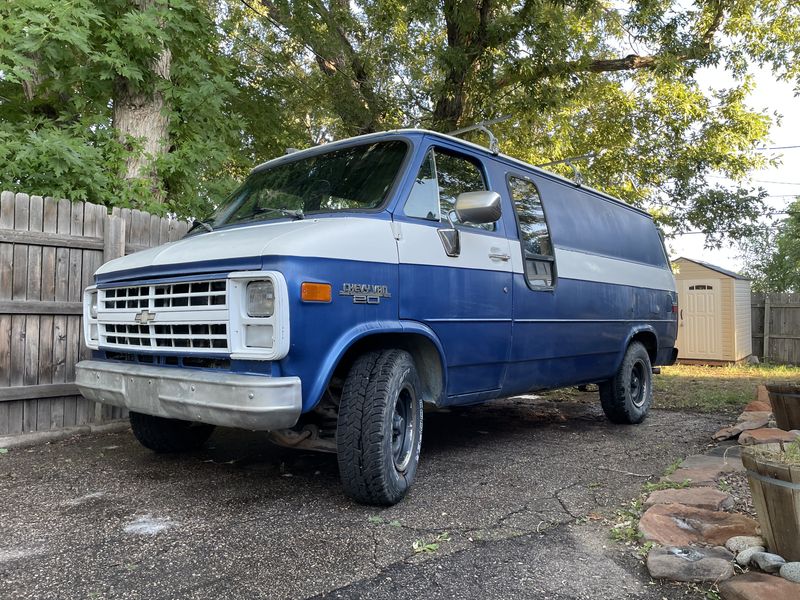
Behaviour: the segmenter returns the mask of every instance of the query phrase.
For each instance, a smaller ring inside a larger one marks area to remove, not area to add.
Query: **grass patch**
[[[638,523],[643,512],[643,504],[641,499],[637,499],[632,501],[627,505],[617,511],[615,522],[611,528],[611,539],[629,545],[638,543],[642,536],[638,529]]]
[[[738,413],[746,404],[755,399],[755,389],[757,385],[768,383],[791,383],[800,384],[800,368],[791,366],[766,364],[754,365],[742,364],[716,367],[693,365],[678,365],[662,368],[661,375],[654,376],[654,408],[673,410],[689,410],[701,412],[717,412]]]

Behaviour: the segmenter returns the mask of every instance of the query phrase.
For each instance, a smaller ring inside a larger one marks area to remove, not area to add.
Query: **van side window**
[[[487,186],[481,169],[478,162],[467,157],[431,148],[424,159],[404,208],[405,214],[410,217],[446,222],[448,212],[454,223],[460,223],[453,209],[459,193],[486,190]],[[461,223],[465,226],[485,229],[491,231],[495,230],[497,224],[483,224]]]
[[[527,280],[532,287],[551,287],[553,283],[553,273],[554,255],[551,240],[538,190],[533,182],[517,177],[510,176],[508,180],[509,186],[517,217]]]

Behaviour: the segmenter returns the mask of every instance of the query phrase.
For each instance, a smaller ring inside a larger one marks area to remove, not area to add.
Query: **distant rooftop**
[[[744,276],[737,273],[721,267],[702,261],[685,257],[680,257],[675,260],[683,260],[691,262],[702,266],[709,269],[720,273],[738,280],[745,280],[750,281],[750,278]]]

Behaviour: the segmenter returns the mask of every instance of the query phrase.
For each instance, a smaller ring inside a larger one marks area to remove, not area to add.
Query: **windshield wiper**
[[[210,219],[208,220],[195,220],[191,226],[188,230],[186,234],[187,235],[200,226],[209,232],[213,232],[213,228],[210,223]]]
[[[289,209],[278,208],[268,207],[260,207],[255,209],[254,214],[269,213],[277,213],[282,215],[288,217],[298,220],[302,220],[305,216],[302,210],[298,209],[297,210]]]

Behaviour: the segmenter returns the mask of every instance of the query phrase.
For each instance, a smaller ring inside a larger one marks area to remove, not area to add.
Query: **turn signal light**
[[[332,299],[332,288],[330,284],[303,282],[301,285],[301,300],[305,302],[322,302],[329,303]]]

